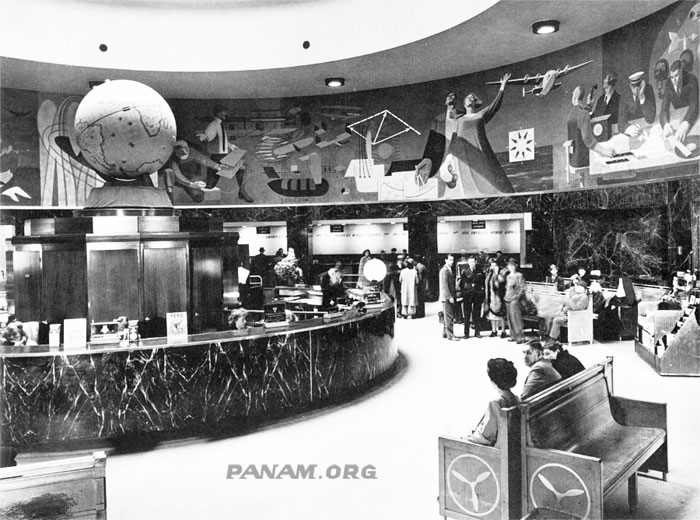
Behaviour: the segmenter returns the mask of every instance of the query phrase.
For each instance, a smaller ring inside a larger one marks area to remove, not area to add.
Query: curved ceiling
[[[118,69],[149,71],[249,71],[300,66],[339,60],[378,52],[425,38],[448,29],[478,14],[499,0],[431,0],[428,10],[424,0],[220,0],[195,2],[188,0],[3,0],[3,17],[13,23],[3,25],[3,44],[0,55],[52,63]]]
[[[429,0],[202,0],[0,0],[5,21],[0,39],[0,78],[3,87],[83,94],[88,90],[88,81],[108,78],[141,80],[168,98],[255,98],[336,93],[323,85],[325,76],[346,77],[345,91],[365,90],[433,80],[495,68],[559,50],[603,34],[644,17],[675,2],[671,0],[556,0]],[[531,25],[534,21],[552,18],[561,20],[560,32],[544,36],[533,35]],[[99,50],[100,43],[107,46],[105,53]]]

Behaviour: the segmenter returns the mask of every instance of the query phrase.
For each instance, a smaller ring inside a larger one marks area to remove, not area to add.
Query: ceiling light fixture
[[[533,33],[541,35],[546,34],[550,34],[556,32],[558,32],[560,24],[559,20],[542,20],[532,24],[532,29]]]
[[[332,88],[337,88],[342,87],[345,83],[345,78],[339,77],[330,77],[325,79],[325,85]]]

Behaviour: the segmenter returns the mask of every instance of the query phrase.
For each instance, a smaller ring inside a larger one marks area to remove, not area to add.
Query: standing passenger
[[[523,320],[520,299],[525,293],[526,286],[523,275],[517,271],[517,266],[514,260],[510,260],[507,264],[508,274],[506,281],[506,291],[504,297],[506,304],[506,312],[511,336],[509,341],[515,341],[518,343],[525,343],[525,338],[523,332]]]
[[[506,278],[501,272],[495,258],[490,260],[490,266],[486,277],[485,288],[485,302],[492,331],[490,337],[496,337],[498,333],[498,329],[501,328],[501,338],[506,338],[505,327],[506,305],[503,299],[505,295],[505,286]]]
[[[409,319],[412,319],[416,313],[417,301],[418,297],[417,293],[418,287],[418,275],[415,269],[413,259],[408,259],[405,263],[405,267],[400,271],[401,293],[402,316]]]
[[[453,341],[457,341],[460,339],[454,335],[454,330],[453,326],[454,320],[455,290],[455,281],[452,269],[454,262],[454,255],[448,254],[445,259],[445,265],[440,269],[439,280],[439,291],[440,295],[439,299],[442,304],[444,319],[443,337]]]

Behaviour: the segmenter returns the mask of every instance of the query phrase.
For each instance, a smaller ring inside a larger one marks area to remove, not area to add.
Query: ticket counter
[[[165,338],[147,339],[129,347],[103,345],[74,349],[62,347],[0,347],[0,447],[13,447],[20,452],[41,449],[83,448],[136,435],[166,434],[195,435],[233,431],[258,418],[269,420],[303,411],[324,401],[341,398],[368,385],[391,369],[399,356],[393,339],[395,314],[390,301],[360,314],[353,309],[330,321],[320,318],[308,319],[269,329],[254,327],[245,331],[229,331],[190,335],[186,343],[168,345]]]

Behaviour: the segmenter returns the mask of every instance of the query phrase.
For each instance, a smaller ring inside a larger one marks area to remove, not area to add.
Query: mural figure
[[[228,116],[228,112],[227,108],[221,105],[215,105],[212,110],[214,118],[207,126],[204,133],[197,134],[198,139],[202,142],[207,144],[208,151],[212,160],[218,163],[227,158],[228,153],[240,150],[228,141],[225,125],[224,123]],[[237,164],[230,165],[235,171],[235,178],[239,188],[238,198],[247,202],[252,203],[254,200],[245,189],[246,172],[241,154],[241,158]],[[207,171],[206,186],[207,189],[214,189],[219,181],[220,176],[224,174],[222,169],[217,170],[209,168]]]
[[[657,94],[660,99],[663,99],[669,77],[669,63],[665,58],[661,58],[656,62],[654,69],[654,77],[656,81]]]
[[[617,125],[618,121],[620,98],[620,94],[616,91],[616,87],[618,76],[616,72],[610,72],[603,78],[603,88],[604,94],[600,96],[597,100],[593,101],[593,89],[588,98],[588,104],[591,108],[591,117],[598,117],[610,114],[609,123],[612,125]]]
[[[585,96],[585,89],[581,86],[576,86],[572,95],[572,107],[569,113],[567,124],[568,138],[572,143],[572,149],[570,152],[569,162],[572,167],[584,167],[589,165],[589,149],[592,150],[605,157],[613,157],[615,153],[613,149],[604,147],[597,142],[594,136],[591,128],[590,115],[587,108],[583,104],[583,100]]]
[[[644,122],[648,125],[652,125],[656,118],[656,104],[654,91],[651,85],[646,82],[646,77],[644,72],[640,71],[629,76],[629,82],[631,93],[631,99],[628,97],[622,104],[619,117],[619,125],[620,131],[631,137],[638,137],[642,132],[641,122],[635,121],[643,118]]]
[[[31,199],[31,196],[24,191],[21,187],[16,185],[8,187],[14,176],[14,171],[17,169],[19,161],[19,153],[13,148],[12,144],[2,142],[0,138],[0,190],[0,194],[8,197],[15,202],[19,202],[21,198]]]
[[[678,59],[670,66],[670,85],[666,88],[659,115],[664,137],[673,136],[677,141],[683,143],[690,129],[698,119],[698,78],[690,72],[684,70],[683,63]],[[670,121],[670,106],[677,110],[688,107],[685,115],[676,128]]]
[[[185,140],[179,140],[175,143],[172,156],[161,169],[159,173],[159,185],[162,180],[169,197],[173,202],[173,185],[181,186],[193,201],[199,203],[204,200],[204,194],[202,190],[206,187],[206,182],[199,178],[200,164],[215,171],[221,170],[222,166],[213,161],[205,154],[194,148]]]
[[[450,94],[447,99],[447,118],[457,118],[456,132],[452,134],[446,156],[440,170],[440,177],[445,186],[438,191],[460,198],[464,197],[497,195],[514,192],[514,190],[493,151],[486,135],[486,124],[496,113],[501,105],[504,89],[511,74],[505,74],[501,80],[499,90],[492,103],[482,109],[482,101],[473,93],[468,94],[464,100],[465,113],[457,116],[453,108],[454,94]],[[443,191],[446,186],[450,192]]]

